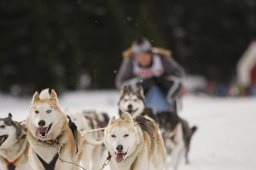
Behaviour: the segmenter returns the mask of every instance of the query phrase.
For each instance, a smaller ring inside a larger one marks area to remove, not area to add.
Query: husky
[[[10,112],[7,118],[0,118],[0,169],[3,170],[32,170],[32,168],[29,163],[28,156],[27,157],[28,152],[29,144],[26,138],[26,131],[25,127],[21,125],[17,122],[12,120],[12,115]]]
[[[135,121],[129,113],[123,113],[123,117],[117,119],[114,117],[111,118],[107,127],[104,132],[104,142],[109,152],[112,157],[110,161],[110,166],[111,170],[140,170],[144,169],[151,170],[163,170],[165,166],[166,157],[166,153],[163,141],[157,126],[153,120],[142,116],[137,117],[139,121]]]
[[[152,109],[148,108],[145,107],[145,99],[144,92],[142,86],[138,85],[137,86],[137,90],[135,90],[135,92],[129,87],[131,86],[124,86],[121,92],[121,94],[120,98],[118,102],[119,112],[119,114],[122,118],[122,113],[128,112],[134,118],[136,118],[138,116],[147,116],[153,118],[151,119],[155,119],[155,117],[152,111]]]
[[[98,142],[99,140],[103,138],[103,132],[102,130],[90,132],[91,133],[86,133],[86,131],[90,131],[94,129],[100,128],[104,128],[107,126],[109,119],[108,115],[105,113],[100,113],[93,111],[68,111],[68,114],[76,125],[78,129],[82,135],[83,141],[83,148],[82,163],[83,167],[87,170],[91,169],[92,170],[99,170],[101,167],[104,160],[103,159],[106,153],[105,152],[105,148],[103,144],[103,142]]]
[[[109,117],[107,113],[103,112],[98,112],[91,110],[87,111],[83,111],[83,113],[84,117],[90,121],[90,122],[94,122],[95,122],[93,126],[92,123],[91,124],[92,127],[95,128],[103,128],[107,126],[110,118]]]
[[[32,167],[35,170],[62,170],[66,169],[73,170],[77,170],[79,169],[78,165],[82,154],[81,150],[82,144],[81,136],[75,125],[64,113],[59,106],[56,92],[52,89],[50,94],[48,89],[44,89],[41,93],[35,92],[32,101],[29,115],[26,121],[27,129],[27,138],[30,144],[28,156]]]
[[[121,92],[121,96],[118,103],[119,107],[119,114],[122,118],[122,113],[127,112],[131,114],[134,119],[139,116],[146,116],[156,121],[160,128],[161,132],[167,152],[171,157],[170,163],[173,168],[177,169],[181,156],[185,150],[185,160],[188,165],[189,161],[188,155],[190,148],[190,142],[193,135],[197,129],[196,125],[190,128],[186,120],[178,116],[177,112],[173,112],[167,111],[154,114],[150,108],[145,107],[144,99],[144,95],[143,88],[139,85],[137,85],[137,90],[133,91],[129,86],[124,86]]]
[[[197,126],[190,127],[187,121],[184,119],[178,116],[177,113],[163,112],[161,112],[157,114],[157,121],[160,127],[167,152],[171,157],[171,161],[169,163],[170,166],[175,170],[177,169],[181,158],[181,155],[184,154],[185,156],[185,160],[186,164],[189,164],[189,159],[188,154],[190,149],[190,145],[191,139],[193,135],[196,131],[197,130]]]

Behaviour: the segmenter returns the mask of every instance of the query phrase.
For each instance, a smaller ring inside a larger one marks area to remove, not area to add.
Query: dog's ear
[[[54,101],[58,102],[57,94],[53,88],[51,91],[51,99],[56,100]]]
[[[131,88],[129,87],[131,86],[126,85],[124,86],[123,87],[121,93],[121,94],[128,93],[129,93]]]
[[[39,101],[40,100],[39,93],[36,91],[33,96],[32,100],[32,104],[34,101]]]
[[[10,112],[8,115],[9,120],[10,119],[12,119],[12,114]]]
[[[111,124],[116,120],[115,116],[112,116],[111,119],[110,119],[108,124],[110,125]]]
[[[137,89],[137,94],[143,98],[144,99],[145,99],[143,87],[142,88],[141,84],[137,83],[136,85]]]
[[[17,131],[16,134],[18,138],[19,139],[20,139],[26,136],[27,130],[27,128],[25,124],[21,125],[20,123],[16,122],[15,125],[17,127]]]
[[[129,121],[132,122],[133,122],[133,118],[132,117],[128,112],[124,112],[123,115],[124,119]]]

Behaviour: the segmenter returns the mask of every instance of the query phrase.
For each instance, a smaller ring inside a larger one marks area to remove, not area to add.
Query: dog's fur
[[[81,151],[82,143],[80,133],[76,130],[76,126],[71,122],[64,113],[59,106],[56,92],[52,89],[50,94],[48,89],[44,89],[40,94],[37,91],[34,95],[32,101],[29,115],[26,121],[28,131],[27,133],[27,137],[30,144],[29,151],[29,160],[34,170],[62,170],[66,169],[73,170],[79,170],[78,166],[74,165],[75,164],[79,164],[82,155]],[[62,162],[61,159],[65,161],[72,162],[73,164],[65,162]]]
[[[137,85],[137,90],[134,92],[130,87],[126,86],[123,87],[120,98],[118,103],[119,107],[119,113],[121,117],[123,117],[122,113],[127,112],[131,114],[134,119],[139,116],[147,116],[153,119],[159,124],[162,134],[166,149],[168,154],[171,155],[171,160],[170,165],[175,169],[177,169],[181,154],[185,151],[186,164],[190,162],[189,161],[188,155],[190,148],[190,143],[192,136],[197,129],[196,125],[190,128],[187,121],[179,117],[176,112],[169,112],[169,111],[158,113],[154,115],[151,109],[145,107],[144,100],[144,93],[142,87],[139,85]]]
[[[167,152],[167,153],[171,155],[171,160],[170,164],[173,169],[177,169],[178,165],[180,161],[181,156],[185,151],[185,160],[187,165],[189,162],[188,154],[190,149],[190,145],[191,139],[197,128],[196,126],[190,127],[187,121],[181,118],[175,113],[166,112],[162,112],[157,114],[157,120],[160,126],[160,127],[165,144]]]
[[[152,109],[148,108],[145,107],[144,99],[145,100],[143,89],[140,85],[137,85],[137,89],[135,92],[128,86],[124,86],[121,92],[121,95],[118,102],[119,111],[119,115],[122,117],[123,115],[121,114],[126,112],[130,113],[133,118],[135,118],[138,116],[148,116],[152,118],[153,119],[155,119],[155,117],[152,111]]]
[[[29,163],[28,158],[28,149],[29,145],[27,140],[26,137],[26,132],[25,127],[21,125],[17,122],[12,120],[12,115],[10,112],[7,118],[0,118],[0,169],[3,170],[9,170],[13,169],[20,170],[31,170],[32,168]]]
[[[84,138],[83,145],[83,150],[82,163],[83,167],[87,170],[91,169],[92,170],[99,170],[101,167],[103,163],[103,155],[105,156],[104,154],[105,148],[103,144],[92,144],[91,140],[95,140],[102,139],[103,137],[103,131],[96,131],[88,133],[85,132],[88,131],[99,128],[103,128],[107,126],[109,119],[108,115],[105,113],[100,113],[93,111],[68,111],[68,114],[71,118],[73,122],[77,125],[78,129],[83,135],[82,137]]]
[[[91,124],[92,128],[103,128],[107,126],[110,118],[109,118],[108,114],[104,112],[88,111],[83,111],[83,114],[85,118],[91,122],[96,122],[94,124],[93,126],[92,123]]]
[[[151,170],[160,170],[164,169],[166,157],[166,153],[163,141],[157,126],[152,119],[149,119],[142,116],[135,122],[129,113],[124,113],[122,118],[116,119],[112,117],[104,133],[104,142],[108,150],[112,156],[110,163],[111,170],[140,170],[144,169]]]

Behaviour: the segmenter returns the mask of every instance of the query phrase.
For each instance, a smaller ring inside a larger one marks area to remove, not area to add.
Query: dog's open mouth
[[[5,142],[8,137],[8,135],[4,135],[0,136],[0,146]]]
[[[138,109],[139,108],[135,109],[130,109],[126,110],[129,114],[133,115]]]
[[[42,138],[46,138],[48,136],[48,132],[49,132],[52,126],[52,122],[48,127],[38,127],[36,130],[36,136]]]
[[[122,153],[124,152],[117,152],[119,153],[115,153],[116,157],[116,161],[119,163],[124,160],[124,158],[127,153],[128,152]]]

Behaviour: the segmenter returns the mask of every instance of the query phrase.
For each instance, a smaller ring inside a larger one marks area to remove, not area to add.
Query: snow
[[[180,116],[188,120],[191,125],[197,125],[199,128],[192,140],[189,165],[185,165],[183,159],[180,164],[179,170],[256,170],[256,135],[255,131],[256,127],[256,98],[216,98],[212,97],[187,95],[183,97],[183,108]],[[109,113],[111,115],[117,115],[118,110],[117,105],[119,95],[119,91],[80,91],[67,93],[61,96],[60,97],[60,104],[63,109],[80,109],[102,111]],[[13,118],[20,121],[26,119],[29,109],[32,96],[31,94],[31,98],[19,98],[1,94],[0,97],[0,117],[5,117],[10,111],[13,115]]]

